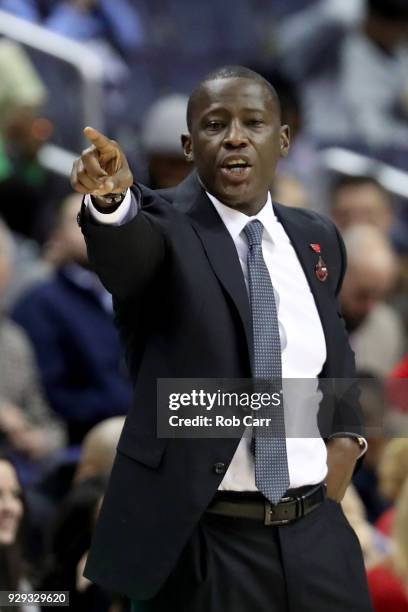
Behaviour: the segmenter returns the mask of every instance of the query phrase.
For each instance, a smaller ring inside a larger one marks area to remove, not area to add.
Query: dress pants
[[[158,594],[152,600],[132,602],[132,612],[329,612],[373,612],[371,604],[360,545],[339,504],[327,498],[320,506],[304,517],[285,526],[265,526],[261,521],[220,516],[208,513],[204,514],[184,549],[175,568]]]

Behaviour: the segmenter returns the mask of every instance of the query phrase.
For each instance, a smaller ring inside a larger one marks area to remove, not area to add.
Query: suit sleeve
[[[328,435],[328,439],[336,437],[358,437],[362,436],[364,431],[363,422],[363,417],[360,402],[360,390],[357,378],[354,353],[349,345],[345,323],[342,317],[339,296],[344,279],[347,267],[347,254],[344,242],[335,224],[331,224],[338,244],[340,257],[340,270],[335,291],[338,307],[338,315],[343,326],[347,344],[347,357],[344,361],[342,377],[331,381],[331,387],[334,394],[336,409],[332,432]],[[361,465],[361,458],[365,453],[366,448],[361,454],[356,469]]]
[[[91,267],[98,275],[105,287],[115,298],[122,300],[131,297],[141,296],[149,287],[159,270],[164,259],[165,251],[165,241],[157,217],[161,199],[150,191],[142,188],[141,192],[140,209],[135,217],[129,222],[119,226],[108,225],[99,223],[83,203],[78,220],[86,241],[88,256]],[[135,197],[140,197],[137,193]]]

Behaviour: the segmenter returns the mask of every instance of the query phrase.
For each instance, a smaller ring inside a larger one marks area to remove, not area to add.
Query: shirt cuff
[[[120,226],[132,220],[137,214],[139,208],[138,201],[129,188],[123,201],[115,211],[111,213],[103,213],[98,211],[92,203],[92,199],[90,195],[85,195],[84,202],[93,218],[101,224],[116,226]]]
[[[328,441],[334,438],[345,437],[351,438],[355,438],[357,442],[360,446],[360,440],[361,442],[361,451],[357,459],[359,459],[364,456],[368,448],[368,444],[367,440],[363,437],[355,433],[351,432],[338,432],[328,437]]]

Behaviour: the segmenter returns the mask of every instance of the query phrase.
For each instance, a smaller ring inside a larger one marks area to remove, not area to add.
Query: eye
[[[260,119],[252,118],[247,121],[247,125],[248,125],[251,127],[260,127],[264,123],[262,119]]]
[[[206,128],[209,131],[219,131],[219,130],[223,129],[224,125],[223,121],[213,120],[207,123]]]

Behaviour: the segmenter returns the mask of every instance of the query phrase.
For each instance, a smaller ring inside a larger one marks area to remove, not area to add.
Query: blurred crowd
[[[105,65],[102,106],[108,135],[120,140],[129,156],[136,179],[155,188],[175,186],[192,170],[182,154],[179,135],[187,130],[185,117],[188,93],[206,72],[223,63],[243,64],[258,71],[274,84],[282,101],[283,121],[291,126],[292,153],[281,165],[271,189],[274,199],[290,206],[309,207],[333,218],[345,242],[349,262],[339,301],[355,354],[369,445],[367,455],[344,499],[344,509],[361,542],[376,612],[408,612],[408,243],[408,3],[404,0],[208,0],[202,3],[175,0],[0,0],[0,10],[77,42],[102,57]],[[63,66],[4,35],[0,14],[0,330],[0,590],[35,589],[71,591],[71,609],[90,612],[126,612],[129,603],[112,593],[106,593],[83,578],[82,570],[124,419],[132,400],[132,390],[114,320],[111,298],[89,267],[83,239],[76,221],[82,198],[72,193],[67,173],[45,161],[41,153],[49,142],[78,153],[83,146],[77,102],[80,83],[69,79]],[[322,153],[331,146],[363,154],[371,163],[346,170],[328,168]],[[395,181],[384,181],[383,163],[395,168]],[[38,612],[38,607],[21,606],[22,612]]]

